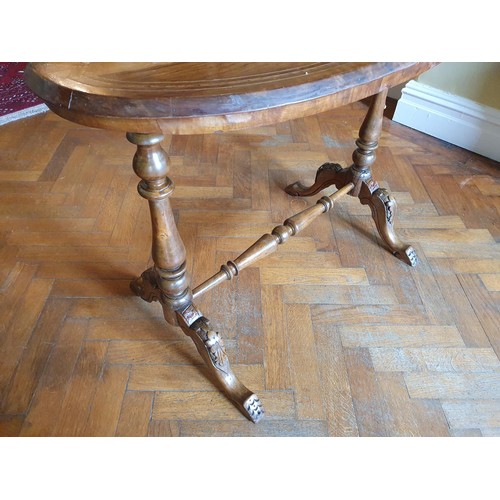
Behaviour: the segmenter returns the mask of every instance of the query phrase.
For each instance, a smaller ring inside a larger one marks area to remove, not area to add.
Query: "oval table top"
[[[430,63],[359,62],[299,63],[285,62],[241,63],[49,63],[29,63],[24,74],[30,88],[57,114],[69,120],[89,126],[131,132],[154,133],[195,134],[265,125],[318,113],[359,100],[414,78],[434,65]]]

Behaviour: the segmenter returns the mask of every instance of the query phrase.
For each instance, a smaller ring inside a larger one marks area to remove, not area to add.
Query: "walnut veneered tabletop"
[[[355,63],[341,62],[319,63],[32,63],[26,68],[25,77],[30,87],[47,102],[52,111],[70,120],[89,126],[132,132],[153,133],[195,134],[265,125],[321,112],[374,95],[384,88],[389,88],[409,80],[431,67],[433,63]]]
[[[347,194],[359,198],[360,202],[370,207],[378,232],[392,253],[406,263],[413,266],[418,262],[413,248],[400,240],[394,230],[396,207],[395,199],[372,178],[371,168],[382,127],[383,113],[388,89],[414,78],[434,65],[430,63],[342,63],[30,63],[25,72],[27,83],[48,105],[52,111],[67,119],[87,126],[125,131],[128,140],[138,147],[133,160],[134,171],[141,178],[137,191],[149,202],[152,224],[152,256],[154,265],[131,283],[132,290],[145,301],[160,301],[167,322],[179,326],[193,340],[213,379],[245,416],[256,423],[263,417],[263,410],[259,398],[240,382],[232,370],[220,334],[212,329],[208,321],[194,304],[196,298],[237,275],[257,260],[271,253],[314,221],[316,217],[331,210],[336,200]],[[167,155],[160,145],[164,134],[198,134],[272,124],[318,113],[363,99],[373,95],[366,117],[361,126],[351,167],[343,168],[337,163],[326,163],[318,169],[314,183],[310,187],[298,182],[284,188],[289,195],[310,196],[334,184],[338,191],[319,199],[317,203],[285,220],[198,286],[192,288],[186,269],[186,251],[175,222],[169,199],[175,186],[168,176]]]

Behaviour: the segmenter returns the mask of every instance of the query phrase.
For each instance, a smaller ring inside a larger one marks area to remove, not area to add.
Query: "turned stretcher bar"
[[[251,265],[262,258],[274,252],[280,244],[286,243],[289,238],[296,235],[302,230],[313,222],[318,216],[331,210],[336,200],[350,192],[355,187],[352,182],[347,184],[342,188],[328,196],[322,197],[313,205],[285,220],[283,224],[275,227],[270,234],[265,234],[241,254],[233,261],[228,261],[227,264],[221,266],[220,271],[215,274],[197,287],[193,289],[193,298],[195,299],[221,283],[225,281],[231,280],[245,268]]]

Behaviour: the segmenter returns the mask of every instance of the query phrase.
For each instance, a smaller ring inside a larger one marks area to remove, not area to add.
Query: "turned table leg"
[[[373,96],[369,109],[360,129],[359,137],[356,141],[357,149],[352,153],[353,165],[345,170],[340,165],[332,163],[326,163],[318,169],[314,183],[310,186],[306,186],[300,182],[296,182],[284,188],[288,194],[296,196],[311,196],[334,184],[339,190],[351,182],[356,186],[349,194],[353,196],[357,196],[362,204],[369,205],[379,234],[394,255],[409,265],[413,266],[417,265],[417,257],[413,248],[400,240],[396,234],[394,228],[396,209],[396,201],[386,189],[380,188],[378,184],[372,177],[371,167],[375,161],[376,157],[375,153],[382,128],[383,114],[387,93],[387,89]]]
[[[162,135],[129,133],[126,138],[138,147],[134,157],[133,166],[135,173],[142,179],[138,185],[138,193],[149,202],[152,225],[152,255],[154,266],[146,271],[136,280],[131,285],[134,292],[146,300],[159,300],[163,307],[165,318],[169,323],[176,325],[177,321],[175,311],[186,307],[191,303],[192,297],[186,272],[185,260],[186,256],[185,248],[177,229],[171,208],[169,198],[174,189],[174,183],[167,177],[168,169],[166,154],[161,147]]]
[[[193,296],[186,270],[186,251],[177,229],[170,204],[169,197],[174,189],[174,183],[169,179],[166,152],[161,148],[162,134],[127,133],[127,139],[138,147],[134,157],[133,166],[135,173],[142,179],[138,185],[139,194],[149,202],[152,225],[152,255],[154,266],[143,272],[141,276],[131,283],[131,287],[135,294],[148,302],[157,301],[162,305],[164,317],[169,324],[177,325],[192,339],[205,362],[213,379],[247,418],[255,422],[261,419],[264,413],[258,397],[243,385],[232,372],[222,340],[218,333],[209,328],[208,321],[192,303]]]

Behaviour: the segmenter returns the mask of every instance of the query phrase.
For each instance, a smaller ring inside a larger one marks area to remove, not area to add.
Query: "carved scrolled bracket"
[[[227,377],[229,373],[229,361],[222,338],[218,332],[210,329],[208,320],[206,318],[202,317],[195,322],[191,327],[191,328],[203,342],[207,351],[211,361],[215,368],[223,372]]]
[[[340,164],[327,162],[320,166],[317,171],[314,183],[310,186],[305,186],[302,182],[298,181],[286,187],[285,190],[289,195],[305,197],[312,196],[332,185],[334,185],[339,189],[351,181],[345,176],[349,176],[348,169],[343,169]]]
[[[396,201],[389,193],[386,189],[379,188],[372,192],[366,185],[360,194],[360,200],[362,204],[368,204],[371,209],[373,218],[375,222],[380,235],[389,247],[394,255],[401,260],[412,267],[417,265],[418,259],[415,250],[409,245],[401,241],[395,233],[394,226],[397,206]]]
[[[340,164],[329,162],[325,163],[319,167],[317,174],[322,173],[324,174],[329,173],[338,173],[344,170],[342,166]]]
[[[386,217],[387,222],[392,225],[394,221],[396,203],[395,199],[391,196],[387,190],[381,188],[375,191],[374,196],[377,196],[381,201],[384,204]]]
[[[162,292],[158,284],[157,278],[157,274],[154,268],[152,267],[143,272],[140,277],[132,281],[130,285],[131,290],[139,297],[148,302],[157,301],[161,302]]]

